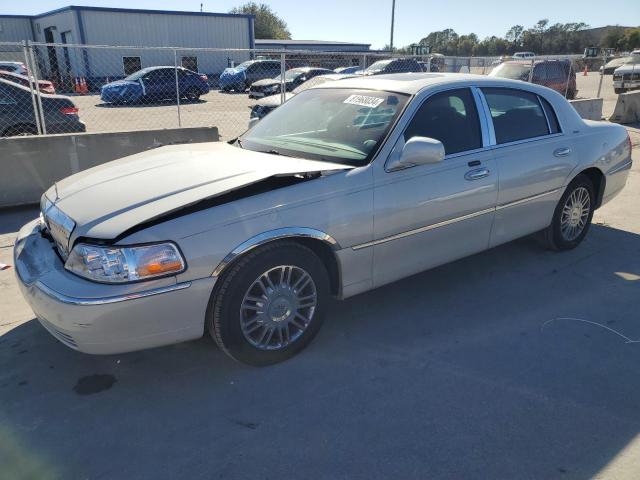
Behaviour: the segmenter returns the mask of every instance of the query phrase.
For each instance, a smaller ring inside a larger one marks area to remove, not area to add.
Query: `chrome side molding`
[[[436,223],[386,237],[376,240],[357,245],[350,247],[354,250],[357,250],[388,242],[435,229],[452,224],[473,218],[507,208],[525,203],[550,195],[554,194],[562,190],[562,187],[515,201],[475,212]]]

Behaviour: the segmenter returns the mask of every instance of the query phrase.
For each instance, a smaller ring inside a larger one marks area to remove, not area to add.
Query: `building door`
[[[50,80],[55,82],[58,85],[60,85],[60,73],[58,60],[56,52],[56,47],[52,46],[47,46],[47,51],[49,64]],[[47,43],[54,43],[54,39],[53,30],[57,27],[48,27],[44,29],[45,41]]]
[[[73,82],[73,76],[74,78],[68,47],[63,47],[64,66],[64,70],[60,72],[62,82],[65,88],[72,90]],[[72,31],[66,31],[61,33],[61,40],[63,44],[74,44]]]

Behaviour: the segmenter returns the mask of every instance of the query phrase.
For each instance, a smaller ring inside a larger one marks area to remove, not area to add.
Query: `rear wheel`
[[[185,96],[189,101],[195,102],[199,100],[201,95],[200,91],[196,88],[191,88],[186,91]]]
[[[622,88],[614,88],[614,93],[617,94],[625,93],[626,91],[626,89]]]
[[[251,365],[264,366],[285,360],[301,351],[315,336],[320,329],[329,295],[329,284],[327,272],[321,261],[310,249],[291,241],[282,241],[257,248],[236,262],[220,279],[212,295],[207,314],[207,323],[210,334],[221,349],[234,359]]]
[[[35,125],[25,124],[15,125],[6,129],[1,135],[5,137],[20,136],[24,136],[37,135],[37,129]]]
[[[557,250],[566,250],[575,248],[582,242],[588,231],[593,216],[596,199],[593,184],[586,175],[578,175],[568,186],[556,207],[551,225],[542,232],[547,247]]]

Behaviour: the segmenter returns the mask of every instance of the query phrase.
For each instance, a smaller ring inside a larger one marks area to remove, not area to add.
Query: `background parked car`
[[[281,64],[279,60],[272,60],[260,59],[247,61],[235,67],[225,69],[220,76],[219,81],[219,86],[220,90],[225,91],[235,90],[236,91],[244,91],[250,87],[253,83],[260,80],[274,77],[281,73]]]
[[[31,92],[29,89],[8,81],[0,79],[0,136],[4,137],[8,136],[27,135],[37,134],[37,130]],[[51,134],[84,132],[86,128],[84,123],[79,118],[79,111],[70,98],[64,96],[43,94],[41,98],[47,133]]]
[[[630,57],[626,57],[614,58],[608,62],[602,67],[600,67],[600,71],[605,75],[612,75],[615,70],[626,63]]]
[[[394,73],[417,72],[422,72],[423,70],[421,65],[417,61],[413,59],[396,58],[394,59],[381,60],[374,63],[364,70],[364,75],[373,75]]]
[[[339,67],[335,69],[334,70],[335,73],[344,74],[353,74],[362,70],[362,66],[349,66],[347,67]]]
[[[261,119],[276,108],[282,104],[282,100],[281,95],[277,94],[262,98],[256,104],[251,107],[250,120],[250,125],[253,118]],[[291,92],[285,94],[285,102],[297,94],[307,89],[321,84],[327,82],[349,78],[357,76],[353,74],[333,74],[320,75],[315,77],[300,85]]]
[[[623,65],[616,69],[613,74],[613,81],[614,91],[616,94],[623,93],[629,90],[640,88],[640,50],[634,50]]]
[[[10,81],[29,88],[35,88],[35,79],[28,76],[0,70],[0,78]],[[52,94],[56,93],[53,83],[47,80],[38,80],[38,86],[41,93]]]
[[[514,59],[521,59],[519,60],[526,59],[530,59],[535,57],[535,53],[533,52],[515,52],[513,56]]]
[[[176,98],[176,67],[170,66],[147,67],[132,74],[124,79],[106,84],[101,88],[101,98],[103,102],[118,103],[127,103],[147,101],[158,101]],[[208,80],[207,76],[181,67],[177,67],[179,91],[181,97],[194,101],[198,100],[200,96],[209,92]]]
[[[320,75],[333,73],[333,71],[325,68],[313,67],[301,67],[292,69],[285,71],[285,91],[290,92],[303,83],[310,79]],[[281,92],[281,75],[279,74],[273,78],[260,80],[253,83],[250,88],[249,93],[249,98],[261,98],[265,96],[272,95]]]
[[[530,75],[533,83],[545,86],[554,90],[564,96],[566,91],[567,99],[574,99],[577,93],[576,78],[575,69],[571,68],[571,62],[566,60],[538,60],[533,62],[533,75],[531,75],[531,61],[508,61],[504,62],[492,70],[488,76],[520,80],[525,81],[529,81]]]
[[[22,75],[28,75],[28,70],[25,64],[21,62],[10,62],[0,61],[0,70],[15,73]]]

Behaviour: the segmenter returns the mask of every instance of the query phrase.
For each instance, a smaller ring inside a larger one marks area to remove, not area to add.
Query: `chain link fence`
[[[597,66],[591,59],[589,82],[581,81],[585,65],[581,56],[562,56],[515,59],[499,57],[448,57],[436,54],[424,56],[402,56],[376,52],[358,52],[284,51],[157,47],[124,47],[31,43],[0,45],[0,136],[82,132],[106,132],[206,126],[218,126],[222,139],[231,139],[246,130],[252,118],[260,118],[294,95],[311,86],[351,76],[409,72],[436,72],[467,73],[507,77],[544,85],[557,91],[568,98],[599,96]],[[8,61],[25,66],[26,72],[6,72]]]

